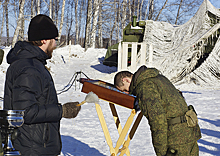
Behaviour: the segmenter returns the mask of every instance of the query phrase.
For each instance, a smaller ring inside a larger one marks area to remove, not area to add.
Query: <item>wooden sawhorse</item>
[[[111,156],[117,156],[118,153],[120,153],[120,156],[122,156],[125,154],[128,156],[130,156],[129,145],[134,135],[143,116],[142,112],[139,113],[129,133],[129,135],[128,132],[129,128],[130,128],[136,114],[136,113],[135,109],[131,109],[131,113],[126,122],[123,129],[122,128],[117,112],[114,104],[110,102],[109,105],[111,109],[112,114],[117,128],[119,135],[115,148],[113,146],[111,137],[107,127],[105,119],[103,115],[102,110],[99,104],[95,104],[97,113],[106,139],[108,145],[110,149]],[[125,138],[127,134],[128,134],[128,137],[126,141],[125,142]],[[119,148],[122,144],[123,146],[120,150]]]
[[[83,84],[82,90],[81,91],[88,94],[92,92],[96,94],[95,96],[98,96],[96,100],[89,100],[89,96],[82,102],[79,105],[89,101],[89,102],[94,101],[91,103],[95,103],[96,109],[102,128],[108,145],[110,149],[111,156],[117,156],[120,152],[120,156],[123,156],[125,153],[127,156],[131,156],[128,148],[131,141],[134,135],[143,116],[142,112],[139,113],[129,133],[128,132],[133,122],[136,112],[134,108],[135,98],[134,96],[123,93],[115,88],[114,85],[111,84],[100,80],[96,80],[88,79],[81,78],[79,81]],[[119,134],[119,138],[118,139],[115,147],[113,147],[112,141],[110,135],[102,110],[100,106],[96,101],[97,100],[100,99],[104,100],[108,102],[117,128]],[[123,130],[116,110],[114,103],[115,104],[131,109],[131,113],[126,122],[123,128]],[[128,133],[128,136],[126,141],[125,142],[125,137]],[[120,149],[119,149],[121,145],[124,146]]]

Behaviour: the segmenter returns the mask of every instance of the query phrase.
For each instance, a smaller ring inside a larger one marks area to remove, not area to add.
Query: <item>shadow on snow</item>
[[[199,150],[203,152],[208,153],[214,155],[219,155],[220,153],[220,143],[214,143],[209,141],[203,140],[203,139],[202,137],[199,141],[198,139],[198,143],[205,145],[203,146],[199,146]],[[201,129],[202,134],[203,134],[213,137],[220,139],[220,131],[216,131],[208,129]],[[199,119],[210,123],[216,126],[216,127],[220,127],[220,120],[215,120],[217,121],[212,120],[199,118]],[[211,148],[207,149],[209,148],[203,147],[205,146],[210,146]],[[210,150],[212,149],[214,148],[214,150]]]
[[[110,74],[116,72],[117,72],[117,67],[113,66],[112,67],[104,65],[103,64],[104,57],[102,57],[98,59],[100,64],[95,65],[91,65],[91,67],[98,71],[102,73],[106,73]]]
[[[201,93],[189,91],[182,91],[182,93],[183,93],[196,94],[203,94]]]
[[[64,156],[68,155],[79,156],[106,156],[104,155],[97,150],[97,149],[89,147],[88,145],[80,141],[75,139],[75,138],[68,136],[63,135],[61,136],[62,142],[62,152]]]

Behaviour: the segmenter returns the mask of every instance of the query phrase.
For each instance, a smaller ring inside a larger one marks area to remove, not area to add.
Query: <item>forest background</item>
[[[188,21],[196,12],[203,1],[204,0],[0,0],[0,46],[12,46],[19,40],[27,40],[27,35],[28,25],[32,17],[38,14],[45,14],[51,17],[57,26],[59,31],[59,46],[71,44],[76,45],[78,44],[86,50],[89,48],[106,48],[118,42],[122,39],[123,29],[128,23],[132,21],[132,16],[137,16],[137,20],[145,20],[164,21],[172,24],[181,25]],[[215,0],[209,0],[216,8],[220,8],[220,2]]]

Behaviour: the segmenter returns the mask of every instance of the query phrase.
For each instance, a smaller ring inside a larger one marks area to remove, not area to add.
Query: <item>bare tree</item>
[[[144,19],[146,20],[148,16],[148,10],[150,2],[150,0],[148,0],[147,7],[146,5],[145,18]]]
[[[65,8],[67,9],[66,12],[66,45],[67,45],[71,42],[69,42],[71,39],[72,33],[71,35],[72,25],[74,20],[73,17],[74,17],[73,14],[73,3],[74,3],[73,1],[69,1],[67,5],[69,7]]]
[[[170,1],[169,4],[166,0],[165,2],[160,10],[156,10],[155,8],[154,12],[154,17],[157,17],[153,20],[163,21],[170,22],[168,23],[175,24],[182,24],[184,23],[192,17],[195,13],[203,1],[204,0],[172,0],[174,1]],[[157,13],[157,16],[155,16],[156,15]]]
[[[52,18],[57,26],[57,23],[55,19],[56,8],[56,4],[57,4],[56,0],[53,0],[52,5]]]
[[[40,14],[40,7],[41,1],[39,0],[37,2],[37,14]]]
[[[122,25],[122,29],[126,28],[125,27],[126,21],[126,10],[127,6],[126,8],[127,2],[127,0],[123,0],[123,4],[122,15],[122,22],[121,20]],[[120,35],[123,36],[123,35],[124,34]],[[123,32],[123,31],[122,30],[122,32]]]
[[[168,1],[169,0],[166,0],[163,6],[160,10],[156,18],[155,17],[155,21],[157,21],[161,13],[166,6],[166,5]],[[182,1],[183,0],[181,0],[181,1]]]
[[[102,5],[100,5],[99,10],[99,17],[98,21],[99,19],[98,24],[98,46],[99,48],[103,47],[103,43],[102,32]]]
[[[49,17],[52,18],[52,0],[50,0],[49,3]]]
[[[79,44],[79,31],[78,22],[79,24],[78,17],[78,0],[75,0],[75,44]]]
[[[35,7],[34,2],[35,0],[31,0],[31,17],[32,19],[35,15],[35,8],[34,5]]]
[[[90,33],[92,33],[91,37],[92,35],[91,40],[91,45],[92,43],[91,47],[94,48],[95,48],[96,36],[97,27],[98,17],[99,13],[98,15],[99,10],[100,0],[94,0],[94,10],[93,19],[92,32]]]
[[[111,29],[108,43],[108,46],[111,46],[112,44],[112,42],[113,34],[116,27],[117,29],[118,23],[117,24],[118,14],[119,16],[118,11],[120,10],[120,6],[119,5],[118,6],[119,2],[120,1],[114,0],[114,9],[116,13],[114,15],[114,22]]]
[[[6,28],[7,40],[6,44],[8,47],[10,43],[9,42],[9,36],[10,38],[9,33],[9,21],[8,8],[8,0],[5,0],[5,5],[4,3],[5,11],[6,24]]]
[[[2,9],[3,13],[2,14],[2,21],[0,22],[2,22],[0,34],[0,43],[1,45],[1,40],[3,32],[4,24],[5,10],[6,9]],[[1,3],[0,5],[2,5]],[[3,8],[4,8],[4,7],[3,6]]]
[[[107,0],[109,1],[99,0],[99,11],[95,10],[96,7],[95,2],[98,0],[70,0],[66,1],[56,0],[26,0],[25,3],[23,19],[22,23],[20,23],[19,35],[22,39],[26,30],[25,28],[27,20],[40,13],[49,15],[53,19],[55,24],[59,26],[59,35],[61,38],[62,29],[66,28],[67,41],[74,35],[75,39],[75,44],[80,44],[85,47],[85,50],[90,47],[94,47],[96,44],[100,47],[105,47],[119,41],[119,40],[123,35],[123,30],[128,23],[132,21],[132,16],[136,15],[140,21],[148,19],[150,20],[165,21],[174,24],[180,24],[186,22],[189,18],[193,16],[203,0],[171,0],[173,1],[163,0],[158,1],[152,0]],[[9,30],[12,31],[16,29],[13,23],[14,18],[8,19],[13,16],[18,20],[19,9],[18,8],[20,0],[0,0],[0,3],[5,7],[0,11],[4,17],[1,26],[3,26],[0,31],[5,31],[7,36],[7,45],[9,45]],[[68,8],[71,7],[70,12],[66,13]],[[15,14],[10,10],[14,9],[14,13]],[[63,5],[65,1],[66,5]],[[95,42],[98,41],[98,44]]]
[[[140,10],[140,15],[139,20],[142,20],[142,12],[143,4],[144,0],[141,1]]]
[[[90,46],[90,37],[89,39],[90,35],[91,27],[91,23],[92,19],[91,21],[92,17],[92,0],[88,0],[87,14],[86,25],[85,40],[85,51],[87,51],[87,50]]]
[[[117,43],[120,39],[120,5],[119,0],[118,1],[118,5],[117,14],[117,18],[116,23],[117,21],[116,27],[117,27],[116,31],[117,37],[116,36],[116,41]]]
[[[140,6],[139,8],[140,2],[140,0],[138,0],[137,5],[136,9],[137,7],[136,11],[137,9],[137,20],[139,20],[139,10]]]
[[[83,11],[87,10],[86,9],[86,0],[81,0],[81,2],[79,3],[81,3],[80,7],[79,16],[79,24],[81,27],[82,23],[83,19],[82,14],[83,16]],[[84,35],[84,27],[83,29],[84,25],[84,23],[82,28],[80,27],[77,29],[79,29],[78,34],[79,32],[78,36],[81,38],[80,39],[79,41],[81,45],[84,44],[83,37],[80,37],[80,36],[81,34]]]
[[[118,14],[120,6],[119,8],[119,0],[115,0],[114,3],[114,8],[115,12],[116,12],[114,17],[115,19],[115,21],[112,29],[113,31],[116,26],[116,31],[118,35],[117,36],[116,37],[118,41],[119,34],[118,34],[119,32],[118,18],[119,14]],[[111,38],[113,33],[112,31],[110,38]]]
[[[12,41],[12,48],[14,46],[17,40],[18,35],[19,31],[21,28],[21,24],[24,14],[23,15],[24,8],[25,0],[20,0],[19,13],[19,15],[17,21],[17,27],[16,27]]]
[[[148,19],[151,20],[153,19],[154,5],[154,0],[149,0],[149,12]]]
[[[62,31],[64,18],[64,14],[65,4],[66,0],[63,0],[62,8],[61,15],[60,26],[58,35],[59,37],[59,43],[60,41]]]
[[[25,22],[23,17],[22,16],[21,22],[21,26],[19,31],[18,40],[24,40],[24,22]]]
[[[180,0],[180,2],[179,7],[177,12],[175,24],[177,24],[178,18],[179,20],[180,11],[182,4],[183,0]]]
[[[53,4],[54,8],[53,18],[54,20],[56,25],[58,25],[59,21],[59,17],[58,19],[59,15],[60,4],[60,0],[54,0],[54,6]],[[61,7],[61,9],[62,9],[62,8]]]
[[[132,11],[131,7],[132,3],[132,0],[128,0],[129,2],[128,1],[129,13],[129,21],[133,20],[132,19]]]

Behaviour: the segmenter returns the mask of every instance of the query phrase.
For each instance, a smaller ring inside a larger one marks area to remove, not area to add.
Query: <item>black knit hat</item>
[[[55,39],[53,38],[58,37],[58,30],[56,26],[51,19],[51,18],[45,15],[41,14],[38,15],[31,19],[31,21],[29,25],[28,32],[28,40],[31,41],[37,41],[47,39]]]

